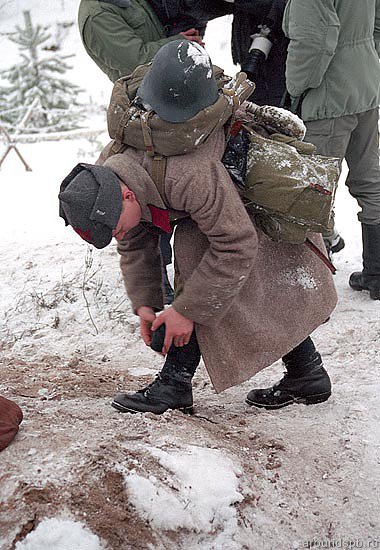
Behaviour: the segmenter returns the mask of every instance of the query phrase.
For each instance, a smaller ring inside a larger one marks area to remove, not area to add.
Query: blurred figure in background
[[[247,73],[248,77],[255,82],[256,88],[250,100],[260,105],[281,106],[286,88],[285,79],[285,67],[288,41],[282,32],[282,22],[283,14],[287,0],[260,1],[250,2],[253,7],[252,11],[245,10],[244,5],[237,7],[232,26],[232,55],[234,63],[240,64],[242,70]],[[248,4],[248,2],[241,2],[241,4]]]
[[[284,31],[290,40],[287,59],[286,82],[294,107],[298,105],[307,128],[306,139],[316,145],[320,154],[346,159],[349,170],[346,182],[350,193],[357,201],[361,209],[358,216],[362,226],[363,254],[363,270],[351,275],[349,283],[353,290],[369,290],[371,299],[380,300],[380,172],[379,163],[378,108],[380,96],[380,0],[344,0],[289,0],[284,13]]]
[[[286,90],[285,79],[285,66],[288,41],[284,35],[282,28],[283,14],[287,0],[186,0],[189,6],[194,14],[202,20],[208,20],[229,14],[233,14],[231,45],[231,52],[234,64],[239,64],[241,68],[256,85],[256,89],[250,99],[260,105],[266,105],[280,106]]]
[[[184,38],[200,43],[206,27],[206,21],[202,19],[197,19],[188,12],[185,3],[180,0],[173,1],[143,0],[105,0],[101,2],[97,0],[81,0],[79,8],[78,18],[79,28],[83,44],[88,54],[113,83],[119,78],[132,73],[137,66],[151,61],[161,46],[173,40]]]

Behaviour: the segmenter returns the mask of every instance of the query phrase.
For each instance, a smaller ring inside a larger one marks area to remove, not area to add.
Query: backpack
[[[162,156],[166,157],[188,153],[201,145],[219,128],[224,127],[229,120],[233,120],[236,110],[245,99],[252,93],[254,86],[246,77],[245,73],[239,73],[236,79],[228,78],[219,67],[213,66],[214,75],[220,94],[219,99],[212,105],[200,111],[192,118],[182,123],[172,123],[164,121],[152,111],[145,111],[135,100],[137,90],[145,74],[149,70],[150,64],[138,66],[133,73],[116,81],[113,89],[109,106],[107,110],[107,123],[109,135],[113,141],[111,153],[118,153],[128,145],[140,150],[144,150],[151,156]]]
[[[339,159],[316,155],[314,145],[283,134],[274,133],[266,137],[257,132],[251,127],[246,127],[249,141],[247,160],[247,170],[245,180],[244,201],[247,209],[254,213],[256,222],[269,237],[276,242],[285,242],[293,244],[301,244],[307,240],[309,232],[323,233],[331,231],[333,227],[333,217],[332,212],[339,175]]]
[[[128,145],[144,151],[152,158],[151,176],[164,202],[168,206],[164,190],[165,180],[166,157],[190,152],[207,140],[217,128],[224,127],[227,136],[244,131],[248,137],[247,156],[238,190],[246,207],[254,216],[257,223],[273,241],[295,244],[307,243],[311,247],[308,232],[328,232],[332,226],[332,210],[339,174],[339,160],[315,155],[315,145],[301,141],[305,133],[299,129],[304,126],[299,119],[287,111],[269,106],[260,107],[246,102],[248,109],[235,120],[237,110],[252,92],[255,86],[246,79],[245,73],[238,73],[235,79],[225,76],[221,68],[214,66],[214,75],[221,95],[214,104],[198,113],[192,119],[174,125],[162,120],[152,111],[146,111],[134,103],[137,89],[144,75],[149,68],[149,64],[138,67],[131,75],[119,79],[115,84],[107,114],[108,131],[113,141],[109,154],[121,153]],[[223,160],[234,181],[234,166],[227,166],[225,154]],[[172,221],[185,217],[177,214],[170,217]],[[239,154],[235,154],[235,160],[239,165]]]

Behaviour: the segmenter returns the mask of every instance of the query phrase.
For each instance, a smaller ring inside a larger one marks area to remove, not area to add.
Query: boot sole
[[[369,288],[361,285],[359,285],[351,284],[349,281],[349,285],[352,290],[357,291],[369,291]]]
[[[345,248],[345,243],[343,239],[341,238],[336,245],[335,245],[330,248],[330,252],[333,254],[339,253],[339,252]]]
[[[369,292],[370,298],[373,300],[380,300],[380,291],[374,291],[372,288],[372,290],[368,287],[366,287],[362,286],[358,287],[352,286],[350,283],[350,288],[355,291],[358,292],[365,291]]]
[[[278,405],[267,405],[251,401],[248,399],[246,399],[246,403],[251,406],[254,406],[258,408],[264,408],[268,410],[274,410],[285,407],[292,404],[303,404],[308,405],[321,403],[329,399],[331,392],[325,392],[321,394],[317,394],[305,397],[296,398],[296,397],[290,400],[285,402]]]
[[[165,410],[160,412],[154,411],[142,411],[126,407],[115,401],[114,400],[111,404],[112,407],[123,413],[130,413],[134,414],[141,413],[145,413],[150,412],[154,414],[158,415],[162,414],[168,410],[178,410],[187,415],[194,415],[194,410],[193,406],[183,407],[175,409],[171,409],[169,408]]]

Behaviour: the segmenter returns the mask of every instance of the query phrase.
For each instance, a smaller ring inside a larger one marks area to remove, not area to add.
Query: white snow
[[[199,45],[195,43],[190,42],[188,45],[187,52],[188,56],[192,59],[194,66],[203,66],[209,69],[207,74],[207,78],[211,78],[213,73],[211,64],[209,56],[205,50]]]
[[[53,518],[42,521],[35,530],[28,534],[23,541],[16,543],[15,550],[103,550],[105,547],[101,543],[98,537],[90,532],[85,526],[73,520]]]
[[[236,475],[241,473],[240,468],[230,458],[225,456],[217,449],[209,449],[193,446],[188,446],[179,452],[154,448],[148,449],[151,453],[171,475],[168,479],[157,479],[154,475],[147,479],[131,471],[126,477],[126,483],[134,504],[140,512],[151,524],[154,528],[163,529],[176,529],[182,527],[198,532],[203,531],[207,533],[212,529],[235,530],[237,522],[236,512],[232,505],[244,499],[238,490],[239,481]],[[173,479],[174,474],[175,487],[172,486]]]
[[[292,286],[296,286],[298,285],[304,289],[312,289],[317,287],[317,284],[313,276],[306,268],[302,267],[297,267],[297,268],[285,270],[283,274],[283,277],[286,282]]]

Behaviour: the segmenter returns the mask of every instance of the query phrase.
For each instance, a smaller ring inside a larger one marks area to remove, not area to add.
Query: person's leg
[[[352,289],[358,291],[367,290],[370,294],[370,298],[374,300],[380,300],[380,225],[371,225],[362,223],[363,263],[363,270],[360,272],[354,272],[350,275],[349,284]]]
[[[162,262],[162,279],[164,298],[164,303],[169,305],[173,302],[174,298],[174,291],[170,283],[167,272],[167,267],[172,261],[172,250],[170,241],[173,233],[161,233],[159,242]]]
[[[349,168],[349,173],[346,183],[352,196],[357,200],[361,210],[357,216],[362,225],[363,259],[363,272],[355,272],[350,276],[349,285],[355,290],[369,290],[371,299],[380,300],[380,178],[379,155],[378,112],[377,108],[358,115],[358,125],[352,135],[347,151],[346,157]]]
[[[305,123],[307,130],[305,140],[314,144],[317,148],[317,154],[339,158],[342,162],[346,155],[347,148],[351,138],[351,134],[357,123],[356,115],[349,115],[351,116],[340,117],[336,119],[332,119],[309,121]],[[338,252],[344,248],[345,244],[334,225],[333,229],[329,232],[323,234],[324,241],[329,254]]]
[[[327,372],[324,368],[320,354],[316,350],[312,339],[308,337],[291,351],[283,357],[283,362],[285,366],[286,370],[282,379],[273,386],[269,388],[251,390],[247,395],[246,402],[249,405],[269,409],[275,409],[284,407],[293,403],[302,403],[308,405],[322,402],[327,400],[331,394],[331,382]]]
[[[169,409],[180,409],[188,413],[192,412],[193,401],[191,380],[200,361],[201,354],[195,332],[194,330],[188,344],[182,347],[171,346],[165,360],[164,366],[153,382],[146,387],[134,393],[120,393],[115,396],[112,406],[122,412],[151,412],[155,414],[161,414]]]
[[[349,170],[346,184],[350,193],[357,201],[361,209],[357,217],[361,223],[369,225],[380,225],[380,177],[379,154],[379,135],[378,126],[379,114],[377,108],[357,115],[358,123],[356,127],[353,131],[346,152],[346,158]]]

